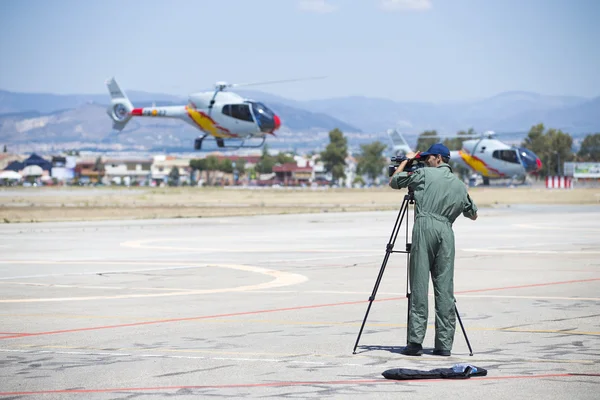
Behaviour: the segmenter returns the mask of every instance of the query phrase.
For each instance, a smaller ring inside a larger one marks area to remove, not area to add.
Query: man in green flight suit
[[[409,160],[402,161],[391,178],[390,185],[393,189],[409,188],[414,194],[416,219],[413,227],[409,269],[411,302],[409,312],[409,322],[407,344],[400,353],[407,355],[417,356],[422,354],[422,344],[427,329],[429,276],[431,272],[435,298],[435,344],[433,355],[450,356],[454,338],[456,321],[453,278],[454,272],[455,245],[452,224],[460,214],[473,220],[477,220],[477,208],[468,194],[465,184],[454,175],[449,165],[450,153],[447,147],[440,143],[432,145],[425,153],[418,153],[412,158],[424,161],[427,167],[417,169],[412,172],[403,172]]]

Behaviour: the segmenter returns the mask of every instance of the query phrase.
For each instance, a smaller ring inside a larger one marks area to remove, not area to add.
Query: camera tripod
[[[411,301],[410,282],[410,255],[412,243],[409,243],[409,235],[408,210],[409,204],[414,204],[414,194],[410,189],[406,195],[405,195],[389,240],[386,246],[386,251],[376,282],[371,295],[369,298],[369,303],[357,338],[353,350],[353,354],[356,354],[356,350],[373,302],[374,301],[386,267],[389,258],[392,253],[405,253],[407,257],[406,296],[408,301],[407,324],[407,341],[410,318]],[[406,217],[406,237],[405,250],[393,250],[402,222]],[[473,356],[473,352],[465,329],[458,311],[455,299],[455,313],[460,325],[468,347],[470,352],[470,356]]]

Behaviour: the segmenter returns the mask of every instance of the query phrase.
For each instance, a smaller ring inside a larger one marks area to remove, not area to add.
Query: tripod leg
[[[369,303],[357,338],[353,350],[353,354],[356,354],[356,350],[373,302],[382,279],[385,268],[391,254],[403,219],[408,207],[408,198],[405,197],[397,217],[395,225],[386,248],[386,252],[374,287],[371,295],[369,298]]]
[[[406,233],[406,244],[407,258],[406,269],[407,267],[406,276],[406,287],[407,309],[407,316],[406,339],[406,343],[408,347],[409,330],[410,324],[411,297],[410,284],[410,263],[411,251],[412,243],[409,243],[409,229],[408,216],[407,214]]]
[[[456,305],[456,300],[455,303],[455,312],[458,319],[464,336],[470,352],[470,356],[473,356],[473,352],[468,338],[467,334],[461,319]]]

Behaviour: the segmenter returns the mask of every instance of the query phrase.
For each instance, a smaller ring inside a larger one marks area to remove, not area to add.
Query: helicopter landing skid
[[[221,148],[234,150],[242,148],[258,148],[262,147],[265,142],[266,137],[262,137],[262,141],[258,144],[254,145],[245,145],[246,139],[243,139],[240,144],[232,146],[227,144],[223,138],[215,138],[216,144],[217,142],[217,147]],[[194,148],[196,150],[201,150],[203,140],[209,135],[205,135],[195,139]],[[228,141],[235,140],[237,139],[228,139]]]

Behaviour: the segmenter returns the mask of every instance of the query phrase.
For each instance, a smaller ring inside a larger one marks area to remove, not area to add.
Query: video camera
[[[408,172],[413,172],[416,170],[425,166],[424,162],[418,159],[412,158],[414,159],[409,159],[403,155],[395,156],[389,160],[393,163],[388,165],[388,176],[391,177],[394,173],[400,164],[401,163],[406,160],[409,160],[403,171]]]

